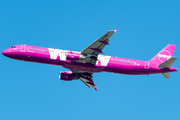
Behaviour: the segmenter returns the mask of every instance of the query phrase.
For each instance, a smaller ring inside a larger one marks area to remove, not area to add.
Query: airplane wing
[[[77,78],[79,78],[87,87],[92,88],[93,88],[97,91],[98,88],[96,86],[92,78],[92,74],[94,73],[86,72],[76,71],[72,71],[75,76],[77,76]]]
[[[93,78],[88,78],[80,77],[80,79],[86,86],[90,88],[94,88],[96,91],[98,89],[95,84],[93,80],[91,79]]]
[[[106,45],[109,45],[108,41],[109,42],[110,40],[109,39],[113,34],[114,33],[118,30],[116,29],[117,30],[112,30],[107,32],[102,36],[90,45],[83,50],[81,51],[81,55],[83,55],[85,57],[85,63],[89,63],[95,65],[97,60],[97,58],[100,52],[101,54],[103,49]],[[75,71],[71,70],[75,76],[83,82],[86,86],[90,88],[94,88],[96,90],[98,89],[95,84],[92,78],[93,78],[92,75],[94,73],[79,71]],[[80,62],[84,62],[84,61],[79,60],[81,61],[77,61]]]
[[[114,33],[118,30],[116,29],[117,30],[112,30],[107,32],[102,36],[90,45],[83,50],[82,49],[81,54],[85,57],[86,57],[85,63],[96,64],[97,57],[99,53],[103,53],[102,51],[105,46],[110,44],[107,42],[111,41],[109,39],[113,34]]]

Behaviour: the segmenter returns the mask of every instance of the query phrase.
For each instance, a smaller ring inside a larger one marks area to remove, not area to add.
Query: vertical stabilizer
[[[168,45],[163,49],[155,56],[148,62],[152,62],[157,64],[160,64],[166,61],[172,57],[175,49],[176,45],[168,44],[170,45]]]

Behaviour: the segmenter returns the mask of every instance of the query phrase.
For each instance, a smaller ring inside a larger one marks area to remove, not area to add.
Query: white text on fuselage
[[[58,49],[48,48],[49,50],[50,55],[50,59],[55,59],[56,60],[59,55],[60,59],[61,60],[66,60],[66,52],[68,51]]]

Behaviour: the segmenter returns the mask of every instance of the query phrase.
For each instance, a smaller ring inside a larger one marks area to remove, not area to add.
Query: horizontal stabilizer
[[[165,78],[170,79],[169,72],[165,72],[167,73],[161,73]]]
[[[161,68],[170,68],[177,58],[178,57],[173,57],[171,58],[166,61],[162,63],[157,67]],[[163,74],[163,76],[164,76],[164,75]]]

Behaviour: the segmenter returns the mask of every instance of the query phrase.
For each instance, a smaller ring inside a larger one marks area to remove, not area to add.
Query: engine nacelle
[[[73,73],[71,72],[60,71],[59,75],[59,79],[66,81],[72,81],[74,77]]]
[[[68,52],[67,55],[66,59],[72,61],[85,60],[85,57],[82,55],[78,53],[72,52]]]

